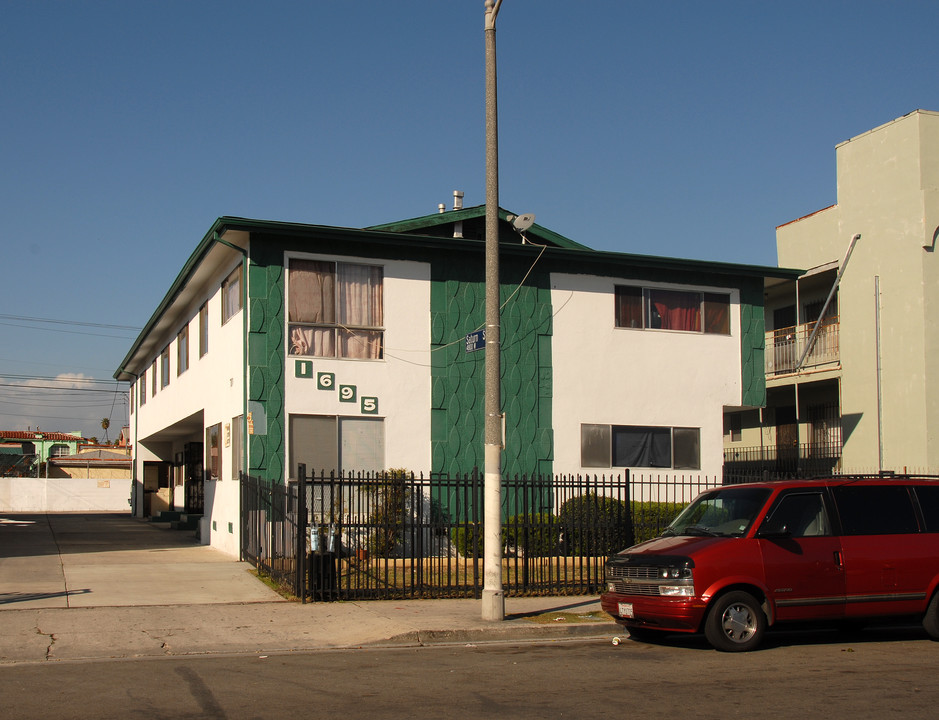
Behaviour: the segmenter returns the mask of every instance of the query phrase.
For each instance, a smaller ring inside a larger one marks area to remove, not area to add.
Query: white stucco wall
[[[92,478],[0,478],[0,512],[130,512],[130,500],[131,479]]]
[[[285,378],[285,408],[287,416],[301,414],[383,419],[385,438],[385,469],[402,467],[415,472],[428,472],[431,464],[430,392],[431,384],[430,329],[430,264],[365,258],[291,254],[286,259],[292,257],[379,265],[383,266],[384,359],[366,360],[299,357],[289,356],[286,361]],[[354,385],[359,399],[356,403],[340,402],[338,385]],[[318,373],[334,373],[335,387],[331,390],[318,389]],[[362,413],[362,397],[377,398],[378,411],[375,415]],[[303,363],[310,376],[297,377],[297,361]],[[289,420],[286,426],[288,464],[290,456]],[[287,476],[292,477],[295,473],[293,468],[287,467]]]
[[[551,280],[554,311],[553,354],[553,416],[556,469],[593,474],[619,472],[623,468],[588,468],[581,465],[580,424],[638,425],[700,428],[700,470],[662,472],[719,475],[722,467],[723,407],[741,404],[741,369],[739,292],[725,287],[640,283],[645,287],[730,293],[730,335],[615,328],[614,287],[619,284],[638,284],[634,281],[582,275],[553,274]],[[649,468],[636,468],[637,472],[649,472]]]
[[[142,484],[144,461],[172,461],[188,442],[205,442],[205,428],[219,423],[222,427],[221,473],[219,482],[205,481],[205,512],[201,540],[233,555],[238,555],[239,483],[231,478],[234,446],[226,443],[225,426],[242,413],[244,402],[244,308],[222,325],[220,282],[238,265],[236,261],[220,272],[208,298],[203,296],[188,309],[188,329],[189,367],[181,375],[177,374],[176,336],[183,326],[183,321],[171,331],[162,345],[170,343],[170,384],[152,396],[152,365],[147,368],[147,399],[145,405],[137,407],[130,421],[136,448],[137,477]],[[199,358],[199,307],[208,299],[208,352]],[[175,487],[174,506],[180,510],[184,503],[183,487]]]

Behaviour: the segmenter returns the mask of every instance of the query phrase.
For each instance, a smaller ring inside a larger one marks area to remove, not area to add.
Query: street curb
[[[393,646],[397,647],[495,642],[579,639],[608,639],[621,633],[621,627],[614,623],[582,623],[559,626],[550,625],[540,626],[536,625],[452,630],[417,630],[404,633],[382,640],[367,643],[362,646]]]

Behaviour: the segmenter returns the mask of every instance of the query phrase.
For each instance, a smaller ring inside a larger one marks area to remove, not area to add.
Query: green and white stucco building
[[[202,540],[236,555],[239,547],[239,471],[289,483],[299,462],[316,471],[373,471],[399,467],[425,473],[467,473],[483,465],[484,354],[467,339],[484,326],[484,208],[473,206],[364,230],[222,217],[202,239],[114,375],[131,383],[131,435],[134,447],[134,512],[141,516],[169,508],[204,509]],[[502,385],[505,437],[503,469],[506,474],[606,474],[654,468],[657,473],[721,476],[723,411],[765,405],[763,288],[767,278],[794,280],[799,271],[594,251],[537,225],[526,231],[527,243],[501,213]]]

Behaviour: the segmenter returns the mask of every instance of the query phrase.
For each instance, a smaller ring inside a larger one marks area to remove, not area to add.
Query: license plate
[[[618,603],[618,612],[619,616],[627,618],[634,618],[633,603]]]

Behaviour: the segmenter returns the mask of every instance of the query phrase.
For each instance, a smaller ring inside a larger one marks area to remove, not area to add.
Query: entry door
[[[777,471],[783,473],[794,471],[798,467],[799,451],[798,427],[795,406],[777,407],[775,411],[776,423]]]
[[[824,494],[818,491],[793,491],[780,496],[761,527],[758,536],[765,569],[765,580],[779,620],[833,619],[843,617],[845,610],[845,576],[840,538],[833,536]]]
[[[185,512],[193,514],[200,514],[204,512],[204,486],[203,463],[203,443],[187,443],[184,450],[185,458]]]

